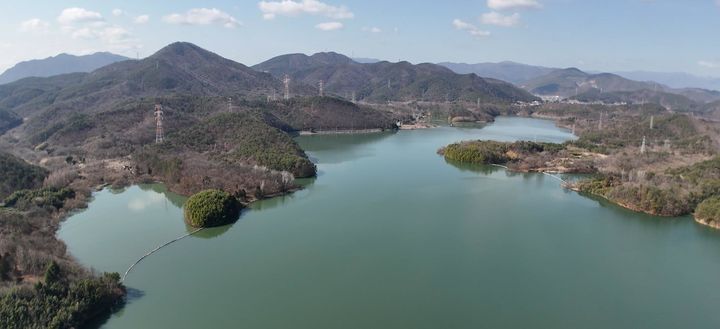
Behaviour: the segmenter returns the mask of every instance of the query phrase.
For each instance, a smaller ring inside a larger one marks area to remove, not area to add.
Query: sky
[[[0,72],[20,61],[47,57],[61,53],[84,54],[100,51],[108,51],[131,57],[147,57],[167,44],[177,41],[187,41],[244,64],[253,65],[281,54],[334,51],[353,57],[374,58],[393,61],[406,60],[414,63],[451,61],[468,63],[510,61],[554,67],[574,67],[594,71],[630,71],[685,72],[698,75],[720,77],[720,0],[451,0],[437,1],[415,0],[203,0],[105,0],[101,1],[29,0],[20,1],[0,0]]]

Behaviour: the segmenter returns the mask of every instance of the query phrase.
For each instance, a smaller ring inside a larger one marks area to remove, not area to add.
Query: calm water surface
[[[718,277],[720,273],[720,233],[694,224],[690,218],[659,218],[638,214],[561,189],[556,180],[540,174],[512,174],[495,168],[449,164],[434,152],[444,144],[467,139],[562,141],[573,137],[547,121],[517,118],[503,118],[484,128],[442,128],[382,134],[302,137],[297,140],[319,166],[318,178],[305,181],[306,189],[289,196],[255,203],[234,225],[207,230],[165,248],[138,265],[125,281],[131,292],[126,306],[98,326],[105,328],[429,328],[720,328]],[[88,209],[68,219],[58,233],[81,263],[100,271],[124,272],[133,261],[156,246],[186,232],[181,207],[184,198],[168,192],[159,184],[98,193]]]

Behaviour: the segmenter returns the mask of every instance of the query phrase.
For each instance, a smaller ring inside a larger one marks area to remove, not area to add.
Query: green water
[[[318,179],[305,181],[306,189],[289,196],[256,203],[234,225],[208,230],[164,248],[138,265],[125,281],[131,292],[126,306],[98,326],[105,328],[429,328],[720,328],[718,280],[720,273],[720,233],[695,224],[688,217],[667,219],[638,214],[561,189],[557,181],[541,174],[511,174],[495,168],[451,165],[434,153],[439,146],[465,139],[564,141],[572,136],[546,121],[515,118],[502,118],[485,128],[442,128],[383,134],[302,137],[297,140],[319,166]],[[187,232],[180,207],[183,199],[156,185],[130,187],[123,192],[99,191],[88,209],[67,220],[58,233],[79,261],[100,271],[124,271],[135,259],[162,243]]]

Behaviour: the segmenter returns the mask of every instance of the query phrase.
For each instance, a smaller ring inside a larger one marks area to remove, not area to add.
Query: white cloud
[[[174,13],[163,17],[163,20],[168,23],[174,24],[195,25],[205,25],[218,24],[228,28],[234,28],[242,25],[241,22],[236,19],[232,16],[215,8],[194,8],[183,14]]]
[[[536,0],[487,0],[487,6],[494,10],[519,9],[537,8],[541,8],[543,6]]]
[[[117,8],[112,10],[112,15],[117,17],[123,15],[123,10],[119,9],[118,10]]]
[[[46,31],[49,27],[49,23],[40,19],[36,18],[34,18],[25,21],[21,23],[20,28],[21,31],[26,32],[42,32]]]
[[[472,35],[476,37],[485,37],[490,35],[490,32],[482,30],[481,30],[474,25],[463,21],[459,19],[454,19],[452,23],[453,25],[456,29],[466,31]]]
[[[708,68],[710,68],[715,69],[720,68],[720,61],[716,61],[700,60],[699,62],[698,60],[698,65]],[[720,6],[720,0],[718,0],[719,4]]]
[[[315,25],[315,29],[316,28],[323,31],[333,31],[342,29],[344,27],[342,23],[338,22],[324,22],[326,23],[322,23]]]
[[[304,0],[300,1],[288,0],[283,0],[279,1],[262,1],[257,4],[265,19],[274,19],[277,15],[286,16],[297,16],[302,14],[319,15],[335,19],[349,19],[354,17],[353,13],[343,6],[334,6],[315,0]]]
[[[519,25],[520,21],[520,16],[517,12],[511,15],[504,15],[500,13],[494,11],[489,13],[485,13],[481,15],[480,20],[483,24],[500,26],[505,27],[513,27]]]
[[[377,27],[364,27],[363,26],[362,31],[366,32],[377,33],[381,33],[382,31],[383,30]]]
[[[104,20],[101,14],[97,12],[90,11],[83,8],[74,7],[74,8],[65,8],[57,18],[58,22],[64,25],[68,25],[76,23],[98,22]]]
[[[134,23],[139,24],[144,24],[148,22],[150,18],[149,15],[140,15],[134,18]]]
[[[74,39],[78,39],[97,42],[103,45],[102,48],[114,51],[122,51],[141,47],[138,40],[126,29],[117,25],[108,23],[99,13],[82,8],[66,8],[60,14],[57,19],[61,26],[60,31]],[[114,10],[113,15],[118,13]],[[119,14],[124,15],[124,11]]]

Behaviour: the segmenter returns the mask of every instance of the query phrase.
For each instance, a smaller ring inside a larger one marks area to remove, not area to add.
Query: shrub
[[[211,189],[202,191],[192,196],[186,201],[184,209],[184,216],[187,223],[194,227],[210,227],[223,225],[231,223],[238,218],[242,206],[236,198],[225,191]]]
[[[700,203],[696,209],[695,213],[695,217],[701,220],[708,222],[720,222],[720,196],[716,196],[707,199]]]
[[[15,192],[5,199],[5,207],[12,207],[23,210],[27,210],[35,206],[42,208],[51,207],[58,209],[63,207],[65,200],[75,197],[75,192],[69,188],[63,188],[59,189],[55,188],[41,188],[43,189],[29,190],[20,190]]]

